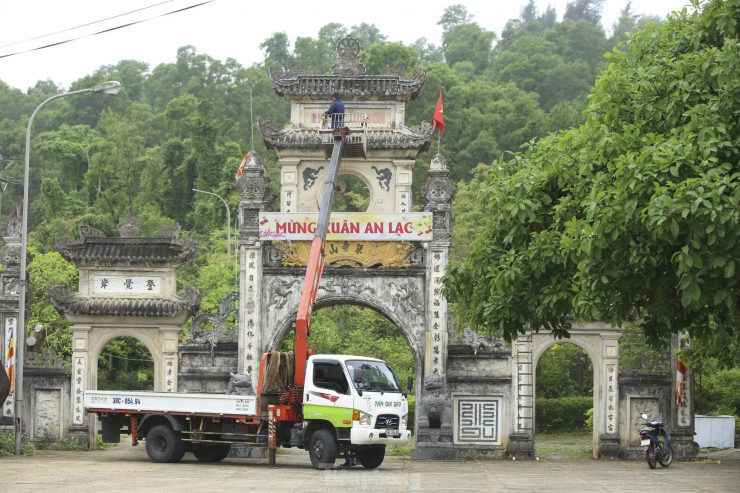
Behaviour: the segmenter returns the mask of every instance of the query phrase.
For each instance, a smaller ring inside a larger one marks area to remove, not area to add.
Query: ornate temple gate
[[[194,287],[177,294],[176,268],[194,259],[196,246],[191,237],[179,238],[180,227],[176,225],[161,231],[150,238],[139,237],[139,222],[131,216],[130,207],[128,216],[119,223],[119,237],[105,237],[101,231],[84,224],[79,225],[80,240],[76,241],[67,236],[57,238],[57,247],[60,253],[79,267],[79,290],[75,293],[66,288],[49,288],[52,303],[72,324],[71,407],[69,432],[83,442],[95,427],[84,413],[81,396],[85,390],[97,389],[98,358],[106,344],[117,337],[128,336],[141,341],[151,353],[154,366],[154,391],[177,392],[179,334],[184,323],[199,307],[201,294]]]
[[[349,37],[339,41],[337,62],[332,68],[333,75],[314,75],[310,68],[294,65],[291,78],[280,72],[269,73],[275,92],[291,101],[291,123],[283,129],[267,121],[259,123],[260,134],[267,147],[277,151],[281,168],[280,212],[316,212],[328,168],[318,131],[321,114],[330,105],[332,93],[340,92],[347,113],[367,114],[367,159],[347,157],[342,160],[340,175],[350,175],[361,179],[369,193],[368,213],[406,213],[412,210],[411,188],[414,162],[419,153],[429,149],[434,131],[428,123],[414,130],[404,125],[406,103],[422,94],[426,81],[425,74],[416,73],[410,78],[405,77],[405,65],[390,68],[380,75],[365,75],[365,68],[359,61],[360,43]],[[447,303],[441,293],[441,279],[448,261],[450,233],[450,208],[454,192],[444,160],[439,154],[433,160],[422,195],[425,202],[424,210],[433,215],[433,240],[422,244],[405,242],[327,242],[326,266],[316,307],[338,304],[353,304],[375,309],[395,323],[408,342],[414,356],[417,373],[417,395],[421,396],[425,376],[435,375],[443,378],[446,369],[448,312]],[[278,348],[294,323],[309,249],[297,242],[270,242],[261,245],[259,238],[259,213],[268,211],[274,198],[265,167],[257,153],[251,151],[240,181],[239,234],[241,267],[238,365],[241,373],[255,373],[262,352]]]

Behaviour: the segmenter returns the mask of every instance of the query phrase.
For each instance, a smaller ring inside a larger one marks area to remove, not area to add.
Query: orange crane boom
[[[334,142],[327,178],[325,182],[324,189],[315,236],[312,242],[306,273],[300,297],[297,318],[295,324],[295,366],[294,387],[303,387],[305,380],[305,370],[307,360],[311,353],[309,349],[308,338],[310,334],[312,310],[317,296],[324,264],[324,250],[335,190],[335,181],[338,175],[342,155],[349,131],[348,127],[341,127],[333,130]]]

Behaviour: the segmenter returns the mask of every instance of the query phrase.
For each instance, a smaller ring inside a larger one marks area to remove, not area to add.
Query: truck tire
[[[172,463],[180,461],[184,455],[185,449],[179,432],[174,431],[170,425],[156,425],[147,433],[146,440],[146,447],[147,453],[152,461],[162,463]]]
[[[194,456],[201,462],[217,462],[226,458],[231,450],[231,444],[220,444],[206,445],[200,444],[195,447],[193,451]]]
[[[365,468],[370,469],[374,469],[380,466],[384,460],[385,452],[385,444],[380,446],[373,446],[367,450],[360,454],[358,454],[358,458],[361,464]]]
[[[320,470],[333,468],[337,455],[337,444],[333,435],[329,430],[321,429],[313,433],[310,440],[309,454],[313,467]]]

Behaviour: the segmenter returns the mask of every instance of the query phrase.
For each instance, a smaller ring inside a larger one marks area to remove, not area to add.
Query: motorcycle
[[[648,464],[651,469],[655,469],[658,462],[663,467],[668,467],[672,462],[674,456],[674,452],[667,433],[663,428],[663,422],[658,420],[647,421],[648,416],[642,413],[642,418],[646,420],[645,425],[651,427],[652,430],[640,430],[641,445],[644,446],[646,453],[646,459]]]

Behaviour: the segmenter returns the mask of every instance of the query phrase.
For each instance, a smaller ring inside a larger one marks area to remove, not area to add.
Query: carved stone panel
[[[454,430],[453,443],[457,445],[501,445],[501,421],[502,396],[456,395],[453,400],[454,412]]]
[[[59,440],[61,436],[62,394],[60,389],[35,389],[34,401],[35,407],[35,412],[33,418],[33,433],[32,440]]]
[[[645,420],[641,417],[643,413],[647,415],[650,420],[664,420],[665,417],[659,415],[660,403],[659,399],[654,397],[629,397],[629,417],[628,421],[629,425],[629,447],[638,447],[640,444],[640,438],[639,433],[644,427]]]

